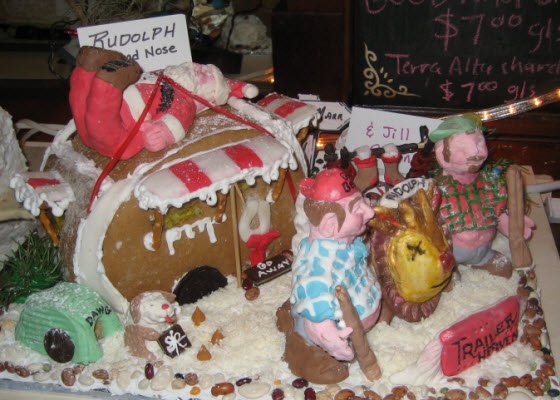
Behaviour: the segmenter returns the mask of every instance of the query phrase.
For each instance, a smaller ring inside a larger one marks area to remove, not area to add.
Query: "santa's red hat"
[[[317,201],[321,201],[336,202],[357,192],[359,192],[350,178],[345,172],[337,168],[332,168],[319,172],[315,178],[305,178],[300,183],[300,192],[307,198]]]
[[[230,88],[230,96],[239,98],[243,98],[252,99],[258,95],[258,89],[255,85],[242,81],[229,79],[225,79]]]

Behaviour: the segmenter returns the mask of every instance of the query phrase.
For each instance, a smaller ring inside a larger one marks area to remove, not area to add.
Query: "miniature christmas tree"
[[[13,302],[23,303],[29,294],[49,288],[62,280],[62,274],[61,265],[57,250],[48,236],[42,236],[37,232],[32,232],[26,239],[5,262],[2,270],[0,270],[0,308],[8,305]]]

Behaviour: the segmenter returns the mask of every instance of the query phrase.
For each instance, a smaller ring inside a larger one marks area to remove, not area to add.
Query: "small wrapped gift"
[[[164,353],[170,357],[175,357],[184,351],[186,348],[191,347],[191,344],[185,333],[180,325],[176,324],[164,331],[158,339],[159,344]]]

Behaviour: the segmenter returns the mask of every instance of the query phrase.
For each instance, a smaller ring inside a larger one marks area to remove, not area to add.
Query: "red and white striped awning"
[[[268,183],[279,178],[279,168],[288,168],[291,163],[292,154],[290,150],[272,137],[262,135],[250,139],[228,144],[218,148],[195,154],[186,158],[176,160],[141,180],[135,189],[135,195],[139,202],[140,207],[144,209],[159,208],[164,214],[170,206],[179,207],[196,197],[206,201],[210,205],[214,205],[217,200],[217,192],[227,193],[231,184],[243,180],[252,185],[257,177],[261,177]]]
[[[289,122],[292,125],[295,135],[299,129],[309,126],[310,122],[318,117],[318,113],[317,108],[303,102],[283,95],[278,93],[271,93],[256,103],[257,105]]]

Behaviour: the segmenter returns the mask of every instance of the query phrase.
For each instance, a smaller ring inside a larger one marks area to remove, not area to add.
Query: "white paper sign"
[[[154,71],[170,66],[192,61],[185,16],[180,14],[115,23],[78,28],[78,38],[81,46],[86,45],[119,51],[133,59],[146,71]]]
[[[400,202],[411,197],[421,189],[427,190],[432,180],[420,177],[418,178],[413,178],[407,179],[397,184],[389,189],[383,195],[379,203],[379,205],[389,208],[398,208]]]
[[[320,101],[320,100],[319,96],[312,94],[298,94],[298,100],[306,102],[309,101]]]
[[[348,125],[351,114],[350,108],[345,104],[341,102],[305,101],[307,103],[316,107],[319,113],[319,118],[318,129],[326,131],[341,131]]]
[[[366,145],[372,148],[377,148],[389,144],[393,144],[397,145],[409,143],[419,143],[421,139],[420,136],[420,128],[423,124],[428,127],[429,131],[435,130],[442,120],[376,110],[359,107],[352,107],[349,130],[344,143],[348,150],[352,151],[361,146]],[[404,175],[409,171],[411,159],[413,154],[404,154],[399,166],[399,171]],[[378,161],[378,168],[383,169],[383,165]]]

